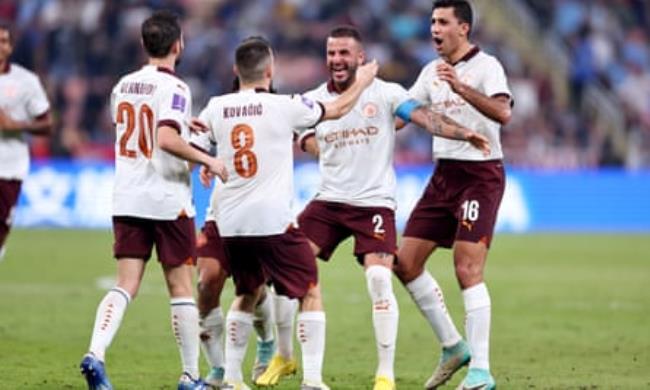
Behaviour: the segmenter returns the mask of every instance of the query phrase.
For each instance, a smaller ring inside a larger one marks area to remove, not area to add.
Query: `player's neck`
[[[0,74],[7,73],[9,70],[9,61],[10,60],[6,59],[3,61],[0,60]]]
[[[168,56],[169,57],[161,58],[149,58],[148,64],[153,66],[165,68],[173,72],[175,71],[175,64],[176,60],[174,57]]]
[[[266,80],[262,80],[254,82],[242,82],[240,88],[240,90],[264,90],[269,91],[269,87],[270,83],[269,80],[264,79]]]
[[[353,84],[355,80],[354,78],[351,78],[345,82],[341,83],[337,83],[330,79],[327,86],[330,92],[334,92],[338,94],[342,94],[343,93]]]
[[[458,48],[447,57],[444,58],[445,61],[453,65],[459,62],[466,55],[473,49],[474,45],[468,41],[465,41],[458,46]]]

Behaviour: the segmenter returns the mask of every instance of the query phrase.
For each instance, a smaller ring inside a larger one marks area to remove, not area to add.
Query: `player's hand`
[[[477,132],[472,131],[467,134],[466,139],[471,145],[483,152],[484,156],[489,156],[491,150],[490,146],[489,141],[484,135]]]
[[[209,129],[207,125],[199,119],[194,117],[192,118],[191,118],[188,124],[189,130],[193,133],[204,133],[208,131]]]
[[[377,74],[379,66],[377,60],[372,60],[374,61],[369,62],[358,67],[356,73],[356,78],[358,81],[364,88],[371,84]]]
[[[211,175],[219,177],[223,183],[227,182],[228,177],[228,173],[224,163],[221,159],[217,158],[211,157],[207,164],[205,164],[207,169]]]
[[[210,188],[212,185],[212,181],[214,177],[214,175],[210,172],[206,166],[202,165],[201,166],[199,170],[199,180],[202,185],[206,188]]]
[[[456,74],[455,68],[451,65],[445,62],[444,62],[437,65],[436,70],[438,78],[448,83],[452,90],[457,93],[462,85]]]

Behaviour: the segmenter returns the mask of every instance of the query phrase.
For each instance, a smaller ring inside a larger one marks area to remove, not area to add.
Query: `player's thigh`
[[[193,265],[189,264],[172,265],[164,264],[162,265],[167,287],[170,297],[174,298],[179,297],[193,297],[193,288],[192,284],[193,276]]]
[[[199,283],[203,283],[210,284],[225,280],[230,274],[230,265],[225,252],[224,244],[215,221],[208,221],[203,226],[197,237],[197,266],[199,274]]]
[[[171,221],[155,221],[154,237],[156,250],[159,260],[164,267],[175,267],[185,264],[194,265],[196,257],[196,235],[194,222],[193,218],[182,217]]]
[[[329,260],[337,246],[350,235],[349,230],[345,229],[341,222],[341,217],[345,212],[343,205],[339,205],[332,202],[316,201],[311,201],[300,214],[298,218],[299,227],[309,240],[313,253],[323,260]]]
[[[372,266],[383,266],[388,268],[392,270],[395,260],[395,255],[383,252],[374,252],[370,253],[363,254],[363,265],[365,270]]]
[[[277,293],[292,298],[303,298],[309,291],[310,287],[318,285],[318,272],[315,258],[309,246],[306,236],[300,231],[292,229],[286,233],[273,237],[272,244],[269,248],[269,252],[264,260],[264,270],[269,276]]]

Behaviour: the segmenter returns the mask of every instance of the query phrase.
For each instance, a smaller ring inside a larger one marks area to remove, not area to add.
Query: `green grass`
[[[650,236],[596,235],[540,235],[518,236],[500,235],[495,239],[488,263],[487,278],[493,305],[491,364],[500,389],[650,389]],[[17,230],[9,237],[7,257],[0,264],[0,389],[83,389],[84,383],[78,371],[79,360],[87,349],[96,307],[106,289],[98,287],[98,279],[112,276],[115,268],[111,255],[112,236],[109,231],[59,231]],[[375,348],[372,331],[370,307],[362,272],[351,256],[351,246],[349,242],[340,247],[330,264],[320,264],[328,327],[324,375],[332,389],[370,389],[375,367]],[[116,389],[173,389],[179,374],[179,358],[170,329],[168,301],[159,265],[153,261],[148,269],[140,296],[131,305],[115,341],[107,354],[107,366]],[[395,287],[400,305],[400,326],[396,363],[398,389],[420,389],[438,358],[439,348],[432,332],[396,279]],[[449,251],[438,251],[427,265],[443,287],[448,305],[457,325],[462,326],[462,302],[454,279]],[[278,385],[277,390],[298,388],[298,377]],[[224,296],[226,306],[233,295],[230,283]],[[247,377],[251,366],[250,353],[244,371]],[[448,388],[460,381],[462,374],[454,378]]]

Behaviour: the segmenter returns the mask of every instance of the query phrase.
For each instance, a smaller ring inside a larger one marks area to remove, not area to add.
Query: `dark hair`
[[[170,53],[172,46],[181,36],[181,30],[177,15],[170,11],[162,10],[154,13],[142,23],[141,33],[144,47],[149,56],[156,58],[161,58],[166,56]]]
[[[331,30],[328,36],[334,38],[348,37],[353,39],[362,44],[362,37],[359,31],[356,27],[349,25],[342,25],[336,27]]]
[[[473,22],[473,13],[471,5],[467,0],[434,0],[432,11],[438,8],[453,8],[454,14],[457,19],[462,23],[466,23],[469,25],[468,38],[472,30]]]
[[[243,40],[237,48],[235,54],[235,62],[241,81],[246,82],[257,81],[263,78],[266,65],[272,54],[272,49],[268,41],[262,37],[258,36],[253,36]]]
[[[13,39],[13,31],[12,24],[9,22],[5,20],[0,19],[0,30],[4,30],[8,32],[9,34],[9,40],[12,41]]]

